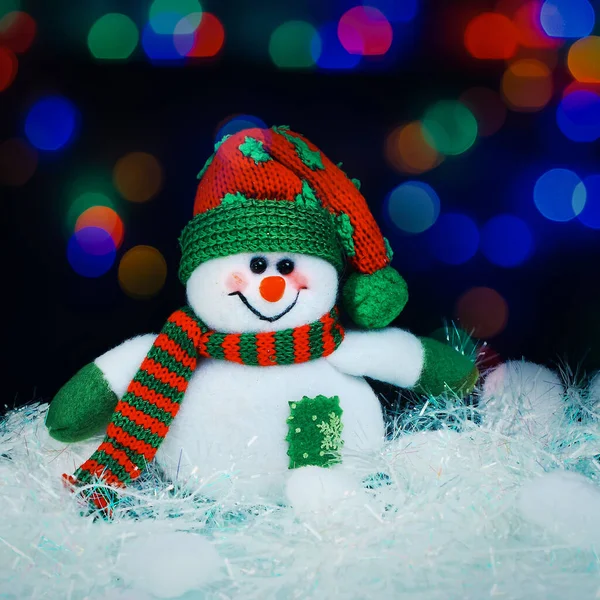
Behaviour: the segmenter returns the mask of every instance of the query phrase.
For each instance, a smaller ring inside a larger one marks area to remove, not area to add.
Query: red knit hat
[[[269,129],[248,129],[227,137],[216,145],[215,151],[198,176],[200,180],[194,206],[194,217],[184,230],[180,239],[183,254],[179,274],[184,283],[199,264],[209,259],[244,252],[290,252],[314,255],[329,261],[341,272],[346,258],[354,270],[344,285],[343,298],[346,309],[357,324],[372,328],[386,326],[401,312],[408,298],[406,283],[390,265],[391,250],[387,241],[382,235],[359,189],[358,180],[351,180],[314,145],[304,137],[282,126]]]

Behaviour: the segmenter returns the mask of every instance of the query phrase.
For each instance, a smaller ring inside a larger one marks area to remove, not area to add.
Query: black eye
[[[288,259],[284,259],[279,261],[276,266],[279,273],[286,275],[291,273],[294,269],[294,262]]]
[[[268,265],[267,260],[263,257],[253,257],[250,262],[250,268],[252,272],[256,274],[260,274],[264,273]]]

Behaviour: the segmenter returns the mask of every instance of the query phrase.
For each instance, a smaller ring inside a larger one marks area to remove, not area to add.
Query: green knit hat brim
[[[184,229],[180,237],[182,257],[179,269],[179,278],[185,284],[195,269],[202,263],[212,259],[242,253],[286,252],[312,255],[326,260],[341,272],[344,264],[343,249],[338,237],[334,218],[330,212],[320,206],[302,206],[295,202],[284,200],[262,200],[246,199],[242,202],[222,205],[195,216]]]

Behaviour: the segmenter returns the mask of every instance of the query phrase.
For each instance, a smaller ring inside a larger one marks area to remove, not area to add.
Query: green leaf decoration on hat
[[[351,180],[352,182],[359,191],[361,187],[361,182],[360,180],[356,178],[352,178]]]
[[[305,141],[289,134],[289,126],[276,126],[272,129],[283,136],[295,146],[296,152],[301,161],[308,167],[314,170],[318,169],[323,170],[325,169],[320,152],[311,150]]]
[[[219,141],[215,144],[214,149],[214,153],[208,158],[200,172],[198,173],[197,178],[199,181],[203,177],[209,167],[212,163],[215,155],[220,146],[229,138],[231,137],[231,134],[227,134]]]
[[[385,237],[383,238],[386,250],[386,254],[389,261],[391,262],[393,258],[393,250],[390,244],[388,239]]]
[[[221,201],[221,206],[233,206],[243,204],[248,202],[248,198],[239,192],[235,193],[229,193],[224,196]]]
[[[335,217],[336,228],[342,244],[347,256],[351,257],[355,255],[354,241],[353,238],[354,230],[349,217],[346,213],[341,213]]]
[[[297,205],[306,208],[321,208],[321,203],[314,191],[310,185],[306,180],[303,180],[302,185],[302,192],[296,196],[296,200],[295,201]]]
[[[265,149],[262,141],[248,136],[246,136],[244,142],[239,147],[239,149],[243,155],[253,159],[256,164],[263,162],[266,162],[272,159]]]

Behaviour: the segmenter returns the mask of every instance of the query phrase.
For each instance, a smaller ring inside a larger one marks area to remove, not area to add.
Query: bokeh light
[[[478,14],[470,21],[465,31],[464,42],[467,49],[472,56],[478,59],[507,59],[513,56],[517,48],[518,31],[510,19],[504,15],[490,12]]]
[[[462,295],[457,301],[455,313],[461,327],[474,337],[486,339],[496,336],[504,330],[508,321],[508,306],[505,299],[495,290],[488,287],[474,287]]]
[[[570,47],[568,54],[568,66],[571,73],[576,80],[586,83],[600,83],[600,36],[591,36],[578,40]]]
[[[494,264],[503,267],[514,267],[520,265],[530,257],[533,246],[533,240],[531,232],[527,224],[521,219],[515,216],[506,214],[491,218],[481,229],[481,250],[488,260]]]
[[[477,121],[469,109],[460,102],[447,100],[438,102],[426,111],[423,120],[423,130],[426,141],[439,152],[448,155],[458,155],[469,149],[474,143],[477,136]]]
[[[198,0],[154,0],[151,5],[149,11],[149,23],[154,32],[161,35],[166,35],[173,34],[178,23],[185,17],[194,13],[202,13],[202,8]]]
[[[479,246],[480,235],[476,224],[471,218],[465,215],[456,213],[448,213],[440,215],[435,224],[428,232],[430,249],[431,253],[439,260],[447,264],[458,265],[465,263],[475,255]]]
[[[357,65],[360,61],[360,55],[351,54],[342,46],[337,33],[338,26],[337,22],[330,22],[323,25],[318,31],[319,35],[314,37],[311,46],[311,52],[314,59],[320,69],[336,70],[351,69]]]
[[[424,135],[422,123],[418,121],[414,121],[396,128],[386,137],[384,153],[389,163],[397,170],[404,173],[419,174],[434,168],[440,164],[444,158],[440,153],[427,142]]]
[[[590,34],[595,24],[595,16],[594,9],[588,0],[545,0],[541,8],[540,21],[543,29],[550,37],[567,38],[579,38],[584,37]]]
[[[314,26],[307,22],[295,20],[283,23],[272,33],[269,44],[269,54],[274,64],[279,68],[298,69],[313,67],[318,60],[321,52],[320,36]]]
[[[15,11],[5,14],[0,20],[0,44],[16,53],[22,53],[27,51],[31,46],[35,38],[37,27],[35,20],[27,13],[20,11]]]
[[[385,15],[379,10],[371,6],[356,6],[347,11],[341,18],[338,24],[338,36],[342,45],[349,53],[366,56],[378,56],[386,54],[392,45],[393,37],[393,29]]]
[[[71,237],[68,243],[67,250],[67,257],[71,266],[76,273],[85,277],[92,278],[98,277],[109,271],[115,261],[116,251],[112,237],[104,229],[93,227],[87,227],[75,232]]]
[[[578,216],[579,221],[585,226],[596,230],[600,230],[600,174],[595,174],[584,178],[582,185],[585,187],[586,199],[585,206]]]
[[[15,78],[18,70],[18,60],[12,51],[6,48],[0,46],[0,93],[6,89],[11,85]]]
[[[215,143],[219,142],[221,139],[227,135],[232,135],[246,129],[255,128],[267,129],[267,124],[259,118],[252,115],[242,114],[240,115],[232,115],[220,123],[219,123],[215,137]]]
[[[524,3],[514,12],[513,21],[517,29],[519,43],[526,48],[555,48],[563,44],[563,40],[549,36],[544,30],[541,23],[542,0],[533,0]]]
[[[460,96],[459,100],[463,104],[471,111],[477,121],[478,133],[482,137],[490,136],[497,132],[503,125],[506,119],[507,109],[499,94],[495,91],[491,89],[483,87],[475,87],[469,89]]]
[[[91,207],[85,210],[79,217],[76,222],[75,227],[76,232],[89,227],[104,229],[111,237],[116,249],[120,247],[123,241],[124,233],[124,226],[122,221],[118,214],[112,209],[108,207],[100,205]]]
[[[42,150],[55,151],[65,146],[73,137],[77,123],[77,111],[71,102],[62,96],[50,96],[38,100],[30,109],[25,120],[25,132],[30,142],[37,148]]]
[[[38,152],[22,139],[10,139],[0,143],[0,185],[19,186],[24,185],[33,175],[36,169],[38,162]]]
[[[109,13],[99,18],[92,26],[88,35],[88,46],[91,53],[96,59],[117,60],[123,60],[129,58],[137,46],[139,39],[139,33],[136,25],[128,16],[118,13]]]
[[[20,0],[0,0],[0,17],[7,13],[19,10],[20,6]]]
[[[538,111],[545,107],[552,97],[553,89],[552,74],[547,65],[537,59],[522,59],[514,62],[507,67],[502,79],[502,92],[505,100],[514,111],[533,112]]]
[[[586,203],[586,189],[578,175],[569,169],[557,168],[548,171],[538,178],[534,188],[534,202],[540,213],[549,220],[560,222],[565,222],[571,220],[581,213]]]
[[[194,43],[194,33],[190,33],[186,35],[170,33],[157,33],[149,22],[144,28],[142,32],[141,41],[142,46],[148,58],[153,61],[175,61],[182,60],[193,47]],[[160,20],[162,13],[156,19]]]
[[[591,142],[600,139],[600,95],[596,92],[583,89],[573,91],[563,96],[557,109],[556,116],[558,127],[567,138],[577,142]]]
[[[440,199],[432,187],[425,183],[417,181],[408,181],[398,186],[388,194],[384,203],[389,217],[396,227],[404,232],[412,234],[422,233],[431,227],[438,218],[440,210]]]
[[[154,296],[163,288],[167,274],[167,264],[162,254],[155,247],[141,245],[128,250],[121,259],[118,270],[118,278],[120,286],[127,295],[136,299],[146,299]]]
[[[110,208],[114,208],[114,205],[111,199],[103,193],[90,191],[79,194],[71,204],[67,212],[66,219],[66,228],[69,232],[69,234],[74,230],[77,220],[82,213],[93,207],[101,206]]]
[[[383,13],[390,22],[410,22],[415,18],[418,8],[418,0],[363,0],[363,4],[377,9]]]
[[[203,13],[194,13],[183,18],[177,25],[175,29],[175,46],[182,55],[195,58],[208,58],[216,56],[221,50],[225,41],[225,30],[220,20],[211,13],[205,12]],[[186,50],[189,44],[188,35],[192,35],[192,47]]]
[[[132,152],[119,159],[113,170],[113,180],[116,188],[124,198],[132,202],[140,203],[148,201],[160,192],[163,182],[163,170],[158,160],[150,154],[142,152]]]

